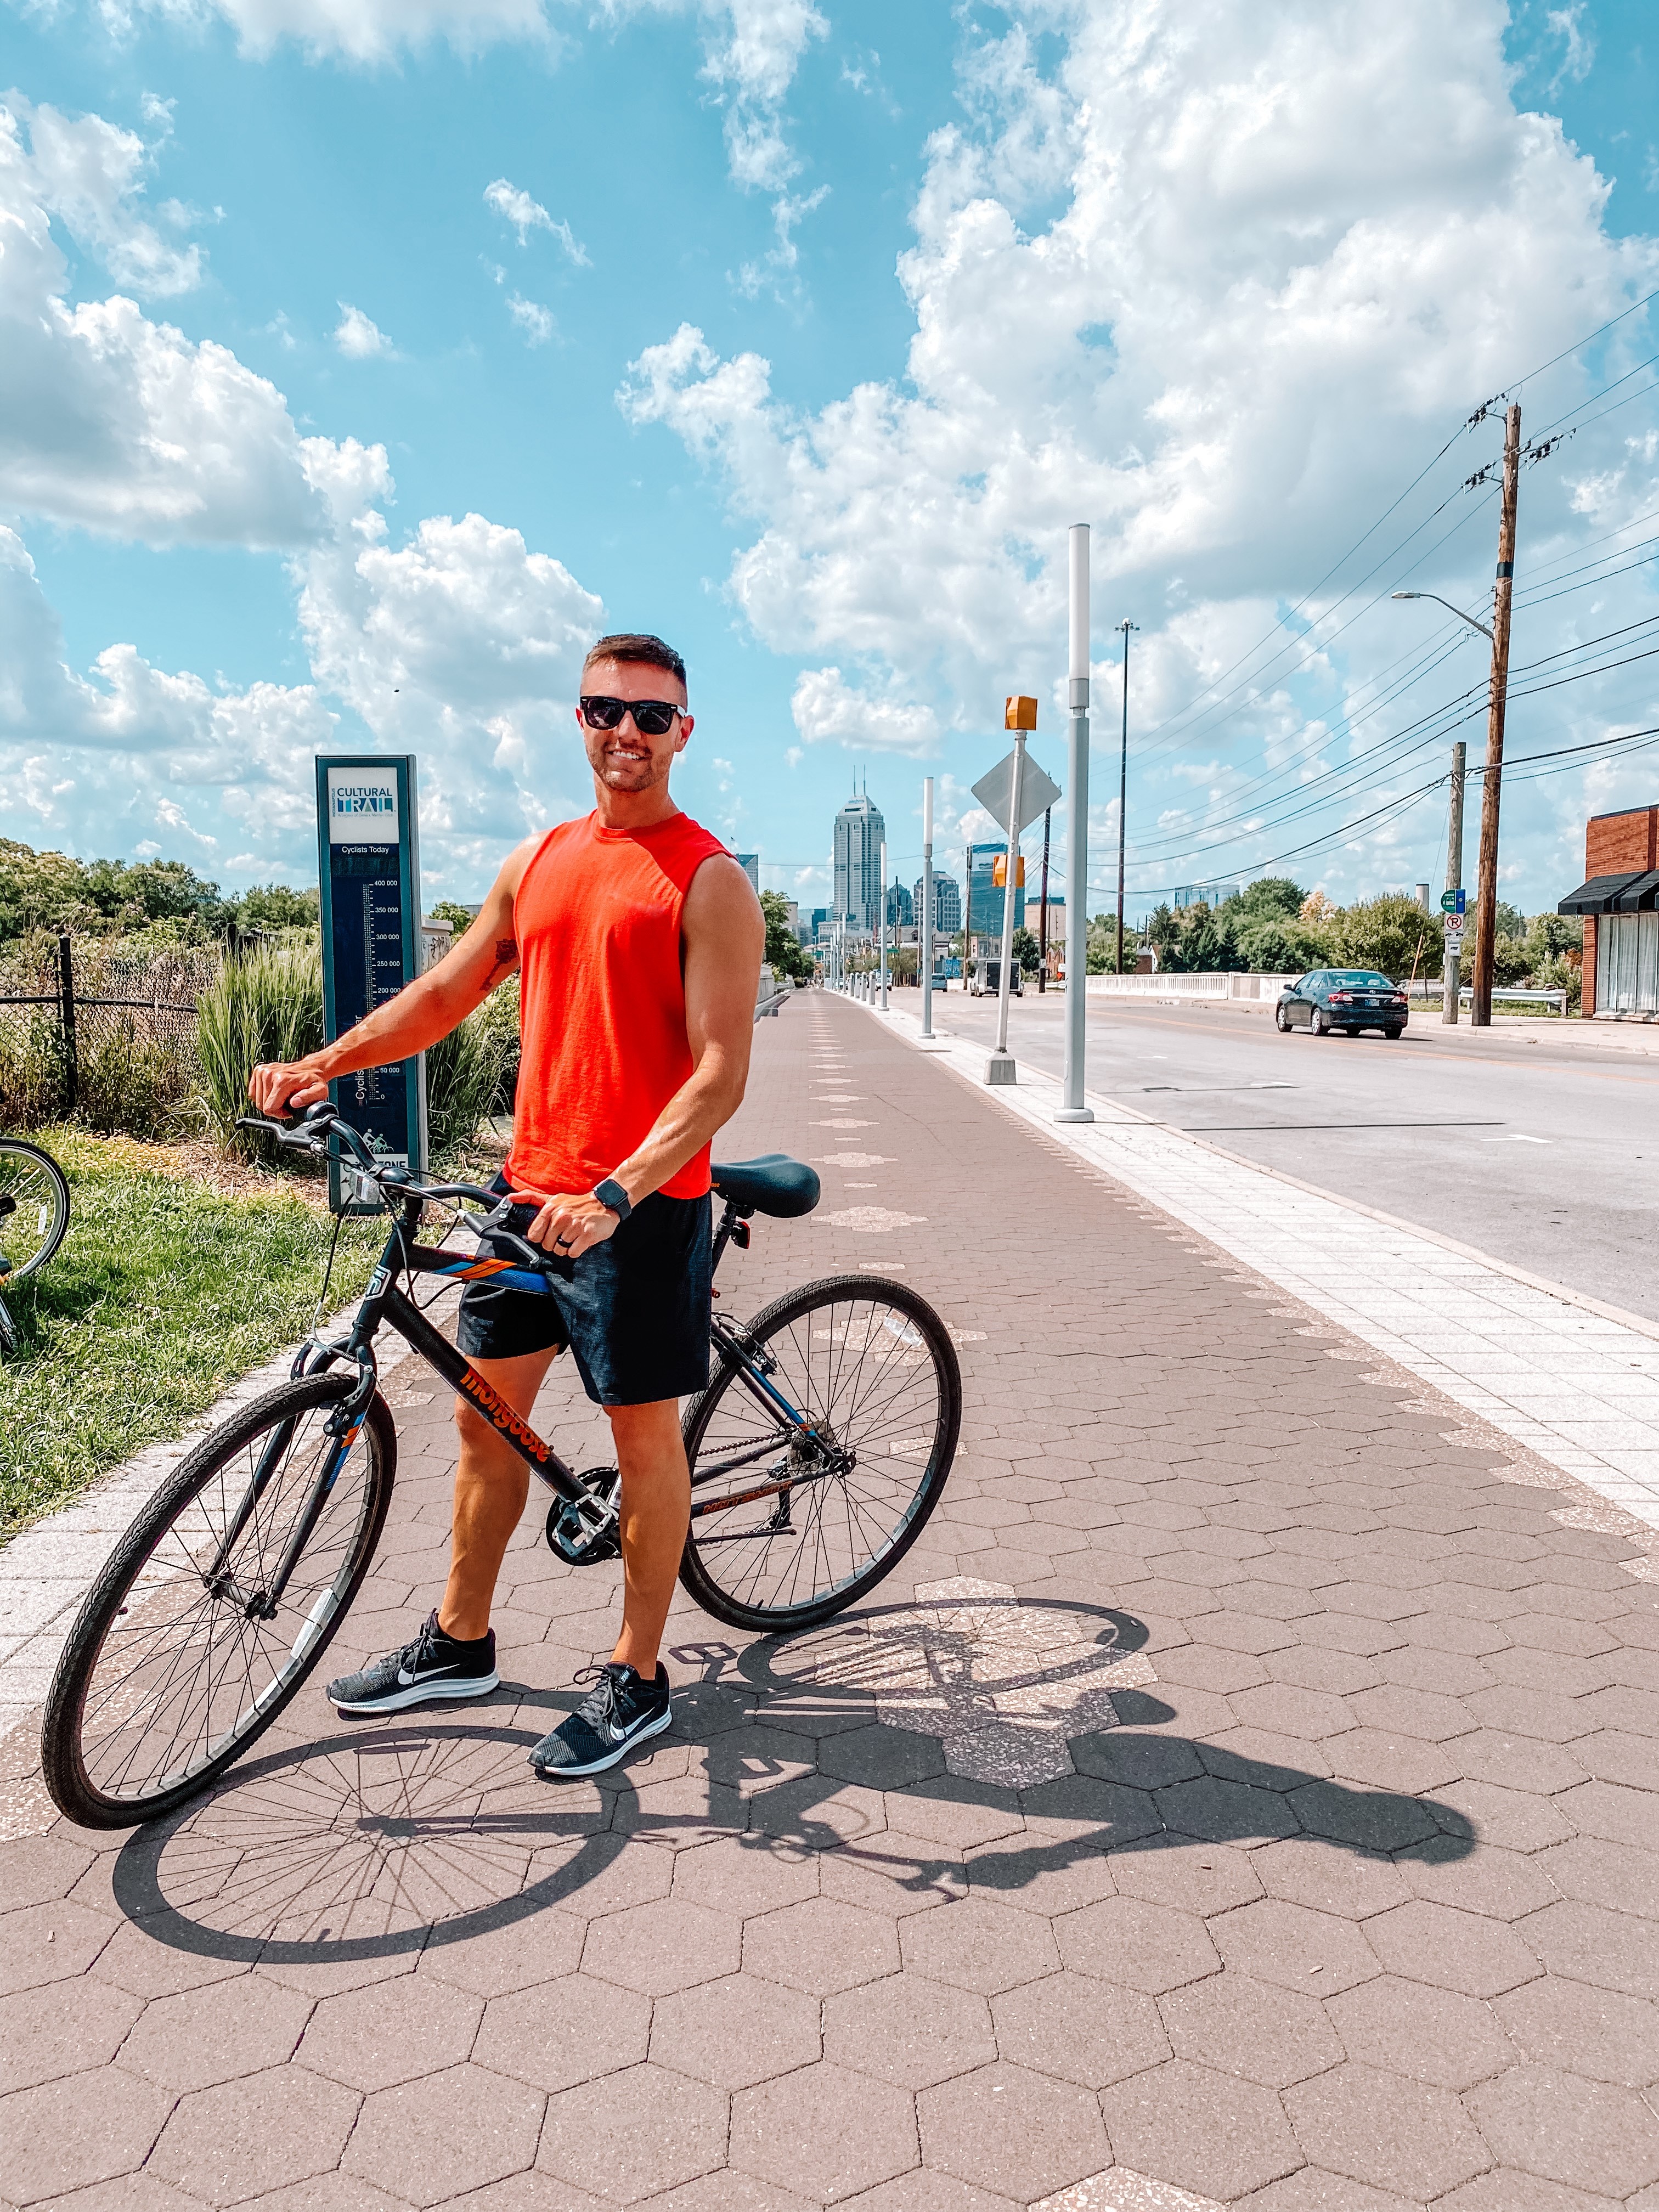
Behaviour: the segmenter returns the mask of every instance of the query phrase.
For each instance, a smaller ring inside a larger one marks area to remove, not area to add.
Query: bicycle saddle
[[[817,1206],[821,1193],[820,1181],[814,1169],[784,1154],[771,1154],[749,1161],[714,1164],[710,1170],[714,1190],[744,1218],[757,1212],[770,1216],[786,1218],[806,1214]]]

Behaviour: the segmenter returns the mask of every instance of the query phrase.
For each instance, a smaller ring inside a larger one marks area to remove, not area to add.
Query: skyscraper
[[[970,848],[971,927],[974,938],[1000,939],[1003,923],[1004,889],[993,882],[994,864],[1006,854],[1006,841],[974,844]],[[1024,885],[1018,885],[1015,891],[1014,927],[1024,927],[1026,898]]]
[[[898,883],[891,883],[887,889],[887,921],[890,928],[912,927],[915,918],[913,894]]]
[[[735,855],[738,863],[748,878],[757,896],[761,888],[759,879],[759,856],[757,853],[739,853]]]
[[[834,827],[834,905],[836,915],[845,917],[847,927],[854,932],[874,932],[879,917],[881,893],[880,848],[886,836],[884,817],[866,793],[854,793],[836,816]]]
[[[953,935],[963,927],[961,889],[954,877],[936,871],[933,878],[934,899],[933,932],[936,937]],[[924,909],[924,880],[918,878],[912,894],[915,914],[919,922]]]

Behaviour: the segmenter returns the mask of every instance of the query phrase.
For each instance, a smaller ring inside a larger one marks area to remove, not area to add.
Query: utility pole
[[[1487,748],[1483,781],[1471,1015],[1472,1026],[1490,1026],[1494,956],[1500,801],[1516,527],[1517,489],[1521,449],[1521,409],[1517,402],[1507,410],[1498,548],[1494,595]]]
[[[1123,972],[1125,845],[1127,798],[1127,743],[1129,641],[1130,633],[1137,627],[1126,618],[1118,626],[1123,634],[1122,715],[1116,909],[1116,972],[1120,976]]]
[[[1461,740],[1453,745],[1445,889],[1453,893],[1462,890],[1463,826],[1467,747]],[[1455,948],[1445,956],[1444,969],[1443,1024],[1455,1026],[1460,1018],[1461,946],[1454,939]]]
[[[1040,895],[1040,963],[1038,973],[1038,995],[1045,994],[1047,976],[1048,877],[1052,807],[1045,809]]]

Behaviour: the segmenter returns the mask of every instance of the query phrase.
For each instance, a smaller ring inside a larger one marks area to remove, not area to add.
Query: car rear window
[[[1341,984],[1369,988],[1394,989],[1394,986],[1390,979],[1374,971],[1339,971],[1334,975],[1332,980]]]

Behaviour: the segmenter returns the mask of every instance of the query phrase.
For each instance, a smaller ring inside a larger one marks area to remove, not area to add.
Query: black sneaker
[[[426,1701],[471,1698],[494,1690],[498,1685],[493,1629],[479,1639],[458,1640],[441,1630],[435,1608],[428,1617],[416,1639],[398,1651],[374,1660],[362,1671],[329,1682],[325,1694],[342,1714],[375,1714],[394,1711]]]
[[[529,1763],[540,1776],[553,1779],[577,1778],[597,1773],[620,1763],[635,1745],[669,1729],[672,1717],[666,1667],[659,1662],[653,1681],[647,1683],[631,1666],[611,1661],[599,1669],[597,1683],[580,1707],[530,1752]]]

